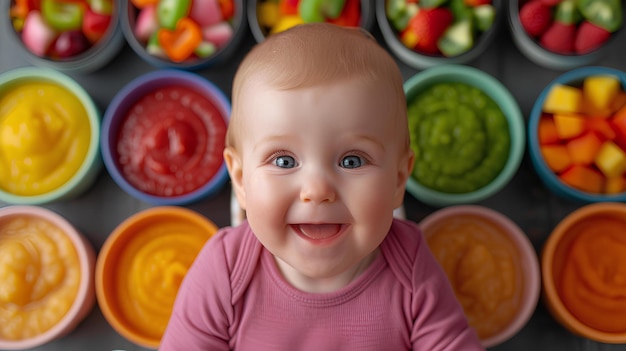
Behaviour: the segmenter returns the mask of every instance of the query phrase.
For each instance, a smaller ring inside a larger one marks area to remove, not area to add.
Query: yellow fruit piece
[[[585,122],[586,118],[584,115],[569,113],[557,113],[553,115],[553,118],[557,134],[560,139],[569,139],[577,136],[582,134],[585,130]]]
[[[304,23],[301,17],[296,15],[291,15],[289,16],[284,16],[280,18],[276,24],[271,30],[271,34],[275,34],[281,32],[297,25],[302,24]]]
[[[618,77],[610,75],[598,75],[594,76],[590,76],[584,79],[582,87],[585,111],[591,115],[601,117],[608,117],[611,113],[612,102],[621,90],[621,85]]]
[[[543,105],[543,111],[549,113],[581,113],[583,104],[583,94],[582,89],[562,84],[555,84],[550,90],[547,95]]]
[[[270,28],[275,26],[278,22],[280,18],[280,11],[278,3],[269,1],[265,1],[267,2],[262,2],[258,5],[257,12],[258,21],[260,26],[264,27],[268,27]]]
[[[621,148],[611,141],[606,141],[601,147],[596,157],[595,162],[596,165],[601,171],[608,178],[621,176],[626,170],[626,153]]]
[[[412,49],[416,46],[418,42],[418,38],[414,31],[410,30],[405,30],[401,35],[400,39],[403,44],[408,48]]]

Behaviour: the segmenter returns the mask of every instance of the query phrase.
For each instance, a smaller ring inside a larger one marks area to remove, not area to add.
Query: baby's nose
[[[306,202],[320,203],[327,202],[334,202],[336,198],[336,193],[334,185],[327,175],[321,174],[321,172],[315,172],[306,177],[302,185],[300,196],[301,201]]]

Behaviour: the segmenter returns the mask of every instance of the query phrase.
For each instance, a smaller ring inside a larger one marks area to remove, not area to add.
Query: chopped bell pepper
[[[202,32],[200,26],[194,21],[186,17],[183,17],[178,21],[174,30],[169,30],[166,28],[162,28],[157,32],[159,44],[169,58],[175,62],[182,62],[191,56],[202,41]]]

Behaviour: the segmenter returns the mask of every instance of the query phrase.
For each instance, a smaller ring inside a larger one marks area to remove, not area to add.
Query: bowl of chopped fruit
[[[471,62],[487,50],[497,34],[503,14],[503,1],[497,0],[429,0],[416,2],[411,0],[382,0],[376,2],[376,14],[379,26],[384,40],[393,54],[406,64],[417,69],[422,69],[441,64],[465,64]]]

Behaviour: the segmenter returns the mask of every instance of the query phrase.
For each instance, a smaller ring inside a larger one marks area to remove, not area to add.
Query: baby
[[[207,243],[188,272],[180,288],[169,324],[161,342],[160,350],[272,350],[428,350],[484,350],[474,331],[468,324],[445,275],[431,254],[415,223],[393,218],[393,210],[401,206],[414,158],[410,148],[402,77],[395,62],[366,31],[327,24],[305,24],[269,37],[250,51],[241,64],[234,78],[232,96],[233,106],[224,155],[237,199],[246,212],[247,220],[237,227],[224,228]]]

